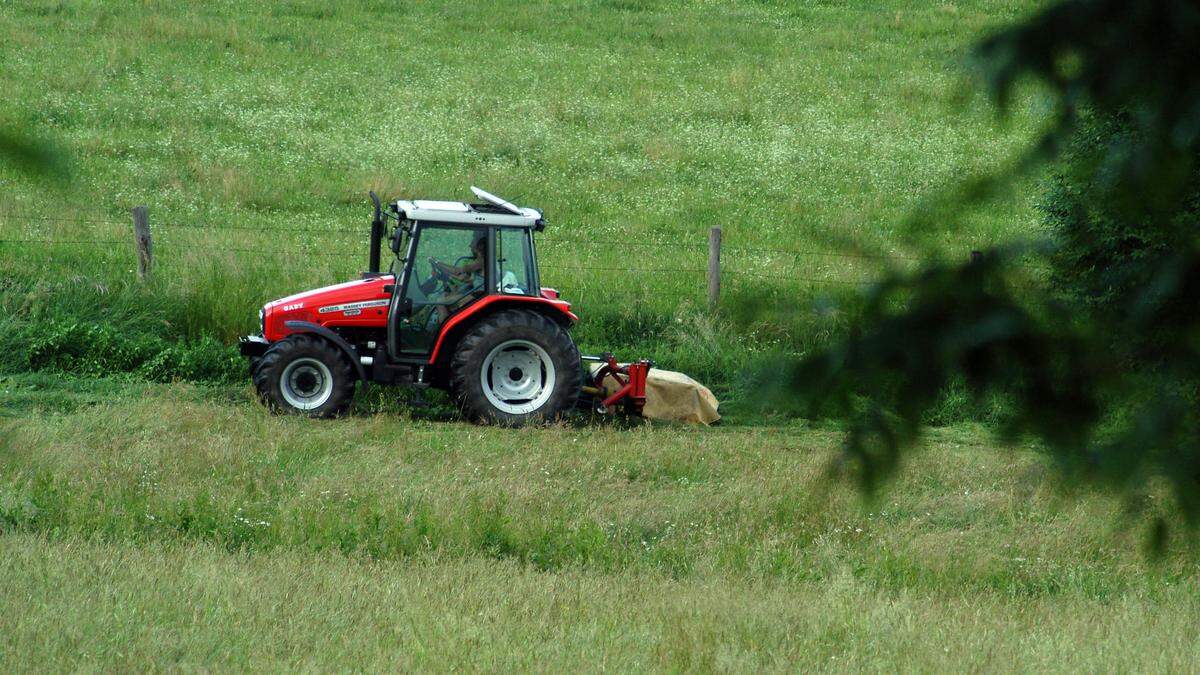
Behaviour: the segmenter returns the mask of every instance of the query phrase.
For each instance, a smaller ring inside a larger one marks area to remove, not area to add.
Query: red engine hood
[[[264,336],[271,341],[280,339],[291,332],[284,325],[285,321],[297,320],[332,326],[354,326],[373,327],[386,325],[388,305],[391,295],[384,290],[385,285],[395,283],[392,274],[378,277],[351,281],[307,291],[269,302],[264,307]]]

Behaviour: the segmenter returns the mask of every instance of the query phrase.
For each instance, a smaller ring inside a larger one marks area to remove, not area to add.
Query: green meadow
[[[1029,233],[1037,222],[1032,193],[975,213],[915,246],[901,223],[930,193],[1006,161],[1033,132],[1038,118],[1025,110],[1001,125],[986,101],[971,97],[964,55],[974,39],[1033,9],[1022,2],[730,3],[34,2],[3,5],[0,120],[58,140],[75,175],[68,186],[34,183],[9,169],[1,170],[0,255],[4,304],[27,310],[5,320],[7,369],[25,369],[36,334],[80,343],[58,323],[119,326],[115,340],[228,341],[256,326],[255,312],[266,300],[353,277],[365,268],[370,189],[386,197],[468,198],[471,183],[545,211],[550,224],[539,244],[544,284],[559,288],[584,318],[576,337],[585,349],[644,354],[732,392],[749,355],[806,349],[842,328],[863,283],[922,254],[953,256]],[[136,285],[129,209],[140,204],[149,207],[158,269],[148,289]],[[710,325],[703,311],[708,229],[722,226],[724,323]],[[166,348],[157,344],[126,347],[152,356]],[[749,316],[736,313],[747,305],[772,308]],[[28,239],[102,243],[39,244]]]
[[[800,353],[844,331],[866,282],[927,255],[951,258],[1037,232],[1038,177],[931,230],[913,232],[904,223],[957,180],[1005,165],[1037,131],[1042,99],[1030,88],[1003,119],[973,91],[965,58],[974,40],[1037,9],[1037,2],[383,2],[29,2],[0,2],[0,126],[51,141],[70,169],[67,181],[0,168],[0,668],[7,670],[862,670],[1196,671],[1200,599],[1195,552],[1179,541],[1156,561],[1143,553],[1148,521],[1170,510],[1155,490],[1134,503],[1064,486],[1037,446],[1001,447],[969,405],[950,397],[924,451],[870,500],[838,475],[839,430],[756,412],[752,371],[764,360]],[[325,422],[271,416],[257,404],[231,341],[254,328],[263,301],[356,276],[365,268],[369,189],[389,198],[467,199],[472,184],[544,211],[550,224],[538,243],[543,281],[575,304],[581,349],[647,357],[708,382],[727,404],[722,427],[576,421],[527,431],[476,427],[377,389],[347,418]],[[148,282],[137,281],[129,210],[148,206],[157,262]],[[704,308],[708,229],[724,230],[722,307]]]
[[[0,422],[0,667],[75,670],[273,669],[666,670],[678,671],[867,670],[1195,671],[1200,600],[1194,552],[1176,548],[1154,563],[1141,552],[1146,519],[1163,511],[1162,495],[1148,494],[1138,516],[1114,499],[1064,491],[1035,448],[995,449],[984,430],[969,425],[935,430],[926,449],[888,490],[869,502],[827,476],[838,455],[839,433],[800,425],[714,428],[563,426],[517,432],[394,411],[321,423],[263,414],[244,387],[66,382],[42,375],[0,380],[0,400],[12,414]]]

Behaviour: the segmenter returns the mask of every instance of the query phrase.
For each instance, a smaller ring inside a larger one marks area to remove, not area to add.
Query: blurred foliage
[[[1083,121],[1093,112],[1105,116],[1123,115],[1133,134],[1113,138],[1093,164],[1092,171],[1103,178],[1103,197],[1132,216],[1161,209],[1173,209],[1189,181],[1200,142],[1200,73],[1194,67],[1200,33],[1200,4],[1191,0],[1071,0],[1057,3],[1028,19],[986,39],[976,48],[975,57],[986,87],[1002,111],[1007,110],[1017,85],[1029,77],[1048,85],[1056,105],[1051,123],[1030,154],[1041,159],[1060,156]]]
[[[1100,169],[1111,148],[1137,145],[1139,133],[1126,114],[1105,117],[1087,116],[1078,127],[1050,181],[1040,208],[1056,244],[1049,258],[1054,284],[1065,300],[1093,318],[1103,319],[1117,332],[1109,335],[1113,354],[1142,363],[1161,361],[1159,335],[1138,330],[1139,325],[1126,321],[1133,307],[1128,300],[1150,283],[1159,269],[1176,252],[1188,249],[1200,217],[1200,172],[1193,170],[1173,211],[1131,214],[1107,196],[1109,186],[1119,183],[1117,178]],[[1195,309],[1185,297],[1183,302],[1161,309],[1183,320]]]
[[[1200,378],[1200,317],[1191,309],[1200,292],[1200,247],[1196,239],[1197,156],[1200,151],[1200,71],[1193,63],[1200,31],[1200,4],[1181,0],[1136,2],[1073,0],[1056,4],[982,41],[975,53],[987,90],[1005,111],[1017,86],[1030,79],[1043,84],[1056,104],[1043,136],[997,177],[1003,183],[1022,169],[1057,161],[1059,169],[1044,202],[1052,239],[1048,246],[991,250],[965,264],[931,263],[918,273],[895,273],[871,291],[867,309],[845,339],[792,365],[784,379],[785,389],[808,414],[848,420],[846,462],[870,492],[921,439],[921,421],[949,385],[964,381],[969,395],[979,400],[1002,392],[1008,402],[1000,428],[1009,441],[1027,435],[1040,439],[1069,480],[1121,489],[1135,508],[1157,479],[1169,482],[1186,523],[1200,523],[1200,412],[1196,388]],[[1030,255],[1050,261],[1054,285],[1041,284],[1024,263]],[[1153,528],[1151,543],[1162,546],[1167,528],[1161,522]],[[958,209],[965,210],[974,191],[967,188]]]

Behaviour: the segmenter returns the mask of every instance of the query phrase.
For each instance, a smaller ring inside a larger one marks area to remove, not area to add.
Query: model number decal
[[[389,304],[389,300],[385,299],[366,301],[321,307],[317,312],[321,314],[336,312],[343,312],[348,316],[352,316],[360,314],[363,309],[375,307],[382,307]]]

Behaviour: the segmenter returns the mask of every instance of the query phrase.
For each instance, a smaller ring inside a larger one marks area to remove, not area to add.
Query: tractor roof
[[[542,212],[536,209],[517,206],[476,187],[472,186],[472,191],[485,203],[471,203],[448,201],[424,200],[399,200],[394,204],[402,217],[415,221],[429,221],[478,225],[542,227]]]

